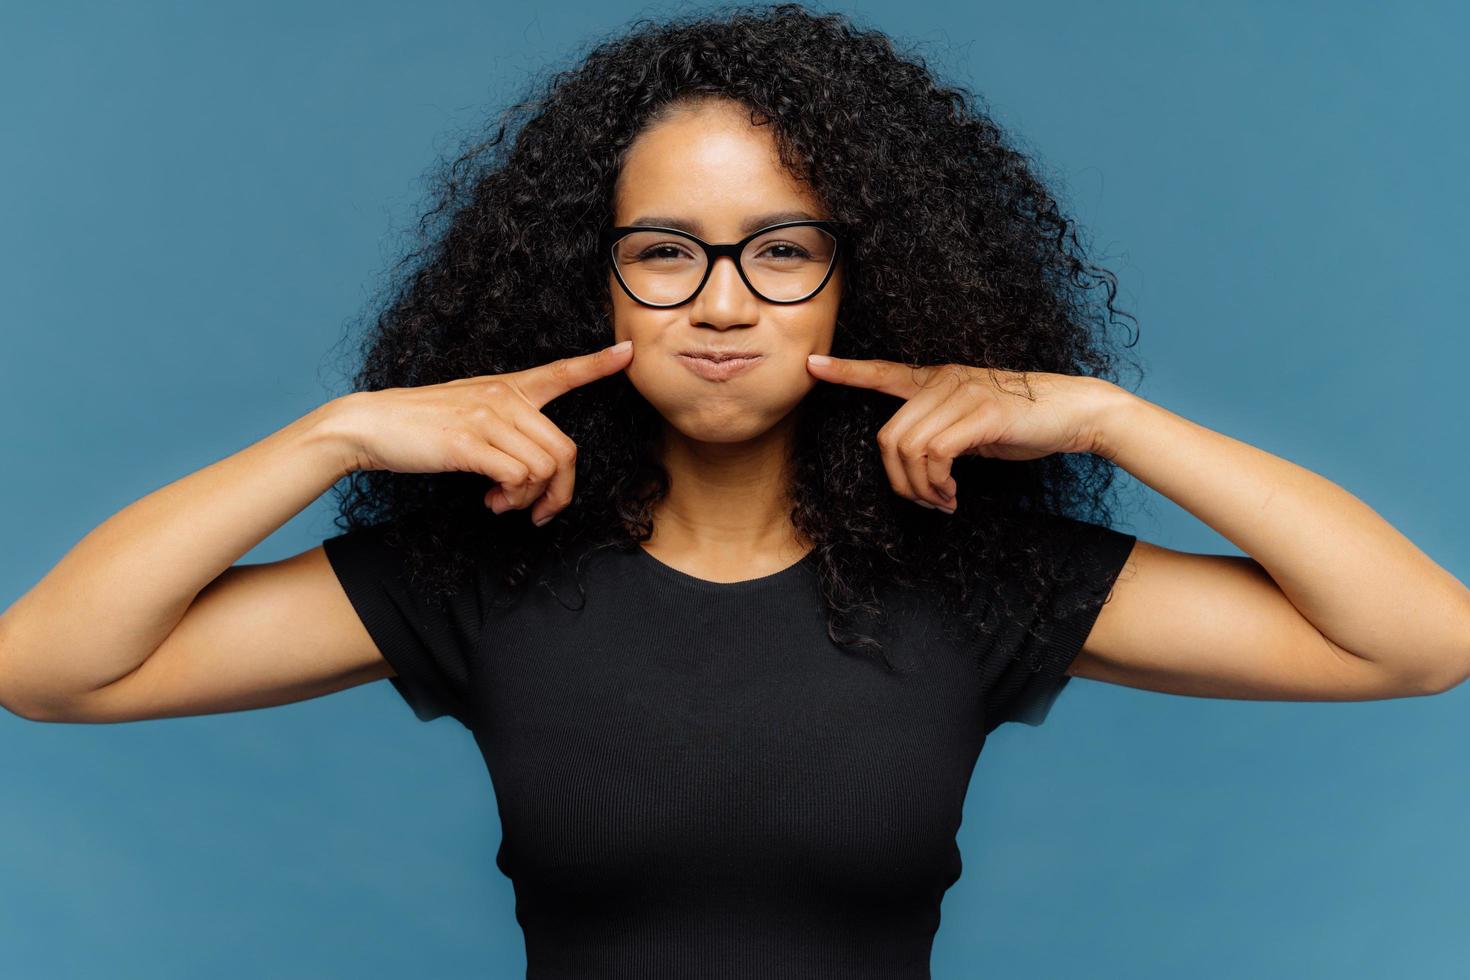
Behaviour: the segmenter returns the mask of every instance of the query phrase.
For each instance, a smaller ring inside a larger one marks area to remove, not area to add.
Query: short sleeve
[[[1017,721],[1034,727],[1043,724],[1054,703],[1071,678],[1066,671],[1078,655],[1136,542],[1136,536],[1106,526],[1049,514],[1038,524],[1038,541],[1069,568],[1069,573],[1039,607],[1028,611],[1036,636],[1029,635],[1026,623],[1014,622],[1002,626],[985,665],[986,734],[1007,721]]]
[[[473,730],[472,665],[483,619],[477,576],[466,576],[451,596],[436,603],[410,586],[404,553],[388,544],[384,537],[385,525],[354,529],[322,542],[323,549],[346,595],[383,656],[397,674],[388,679],[422,722],[449,715]]]

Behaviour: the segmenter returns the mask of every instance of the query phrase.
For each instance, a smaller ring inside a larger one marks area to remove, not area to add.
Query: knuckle
[[[483,440],[471,430],[463,428],[456,428],[449,431],[448,440],[451,448],[460,453],[470,453],[477,452],[484,444]]]
[[[476,425],[485,425],[499,417],[488,404],[478,401],[469,405],[465,410],[465,414],[469,422]]]
[[[910,437],[906,437],[898,441],[897,450],[900,456],[907,460],[914,460],[920,458],[925,451],[926,440]]]

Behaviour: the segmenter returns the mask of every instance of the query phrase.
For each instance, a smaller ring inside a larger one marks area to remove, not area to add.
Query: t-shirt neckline
[[[706,592],[729,594],[761,589],[784,582],[815,562],[815,548],[808,551],[802,558],[780,570],[755,578],[730,582],[717,582],[696,577],[667,564],[655,557],[639,544],[635,544],[635,549],[644,565],[665,579],[681,586]]]

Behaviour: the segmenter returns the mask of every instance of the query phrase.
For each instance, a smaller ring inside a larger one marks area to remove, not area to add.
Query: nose
[[[755,323],[759,315],[759,299],[746,285],[733,258],[721,255],[715,262],[703,287],[694,298],[690,312],[691,322],[704,323],[719,327]]]

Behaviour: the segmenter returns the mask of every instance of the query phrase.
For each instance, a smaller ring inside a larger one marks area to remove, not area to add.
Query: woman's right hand
[[[539,410],[551,400],[579,386],[623,370],[631,360],[630,340],[592,353],[560,359],[522,371],[452,380],[441,384],[352,393],[342,398],[342,425],[348,433],[350,471],[376,469],[405,473],[460,471],[481,473],[497,484],[485,496],[485,504],[497,513],[536,504],[529,517],[539,526],[571,503],[577,446]]]

